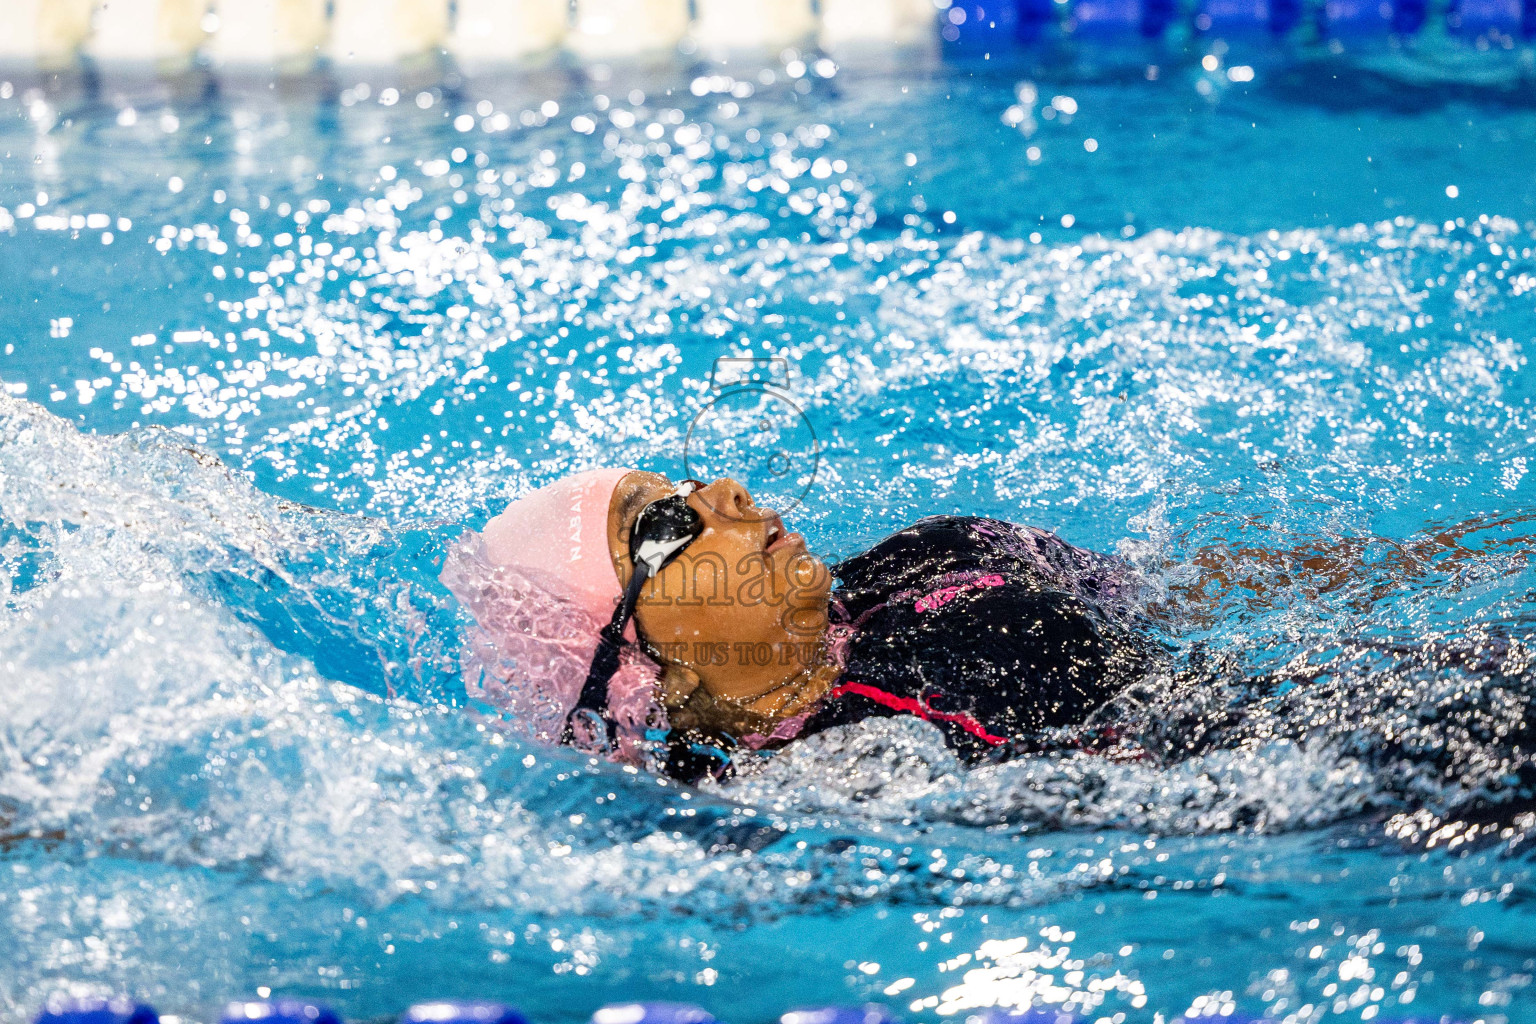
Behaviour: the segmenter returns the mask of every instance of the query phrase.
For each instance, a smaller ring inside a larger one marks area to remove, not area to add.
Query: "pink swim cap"
[[[449,552],[440,579],[476,619],[460,657],[468,696],[495,706],[512,729],[542,743],[559,744],[567,715],[576,705],[603,627],[608,623],[623,593],[608,549],[607,522],[612,493],[630,469],[606,468],[575,474],[521,497],[487,524],[482,534],[468,532]],[[609,711],[619,733],[616,760],[644,764],[649,747],[645,740],[646,729],[665,728],[665,715],[656,700],[659,667],[631,644],[622,651],[619,672],[609,684]]]
[[[494,565],[513,567],[536,580],[546,580],[551,587],[565,592],[606,625],[623,592],[609,553],[607,529],[609,509],[615,486],[633,470],[625,468],[603,468],[575,474],[541,488],[513,502],[506,510],[488,522],[482,534],[487,559]]]

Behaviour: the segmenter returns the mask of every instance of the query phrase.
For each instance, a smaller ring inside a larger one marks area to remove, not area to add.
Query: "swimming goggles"
[[[580,718],[588,723],[592,735],[603,736],[610,750],[615,741],[615,726],[608,713],[608,684],[618,670],[625,629],[633,617],[636,603],[645,584],[675,559],[703,532],[704,523],[698,512],[687,504],[687,497],[704,486],[702,482],[690,479],[681,482],[671,494],[646,505],[636,518],[629,539],[629,552],[634,570],[622,600],[609,623],[602,629],[589,671],[576,705],[566,717],[561,743],[572,744],[574,739],[573,721]]]

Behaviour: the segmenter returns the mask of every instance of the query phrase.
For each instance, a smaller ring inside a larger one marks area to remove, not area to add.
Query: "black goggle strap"
[[[616,741],[616,727],[608,713],[608,684],[619,668],[620,655],[624,642],[624,632],[632,616],[640,593],[652,573],[648,563],[637,563],[623,598],[608,624],[601,630],[591,666],[576,705],[567,716],[561,739],[561,744],[572,745],[574,737],[572,722],[578,715],[585,716],[595,727],[599,722],[607,746],[610,750]]]
[[[697,537],[702,528],[696,514],[687,515],[686,497],[703,485],[697,481],[688,480],[681,483],[673,494],[646,507],[636,521],[637,544],[632,541],[631,548],[634,570],[621,602],[610,621],[601,631],[591,666],[576,705],[566,717],[560,743],[572,746],[574,738],[573,721],[578,715],[586,718],[596,732],[601,730],[608,749],[612,749],[616,741],[616,727],[608,713],[608,684],[618,670],[625,629],[633,615],[640,593],[647,581],[656,575]],[[674,503],[680,507],[658,523],[659,537],[644,537],[652,509],[664,503]],[[682,524],[666,521],[680,516],[693,521]],[[667,536],[669,526],[679,531]]]

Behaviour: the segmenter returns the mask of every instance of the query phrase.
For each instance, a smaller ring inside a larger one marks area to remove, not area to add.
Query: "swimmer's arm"
[[[320,518],[342,517],[367,521],[372,521],[372,517],[338,512],[284,498],[277,498],[277,510],[286,514],[305,515]],[[181,449],[189,455],[193,461],[205,467],[217,469],[232,477],[234,472],[216,456],[201,449],[188,445],[180,445]]]
[[[29,840],[41,840],[49,842],[60,842],[66,839],[66,833],[61,829],[37,830],[16,830],[12,821],[0,815],[0,853],[7,853]]]
[[[1412,580],[1500,550],[1517,549],[1522,555],[1536,549],[1536,538],[1528,534],[1495,537],[1475,546],[1462,543],[1470,535],[1488,530],[1503,529],[1536,520],[1536,511],[1497,518],[1477,517],[1403,541],[1380,537],[1349,538],[1314,542],[1286,549],[1218,543],[1198,550],[1188,561],[1198,572],[1194,580],[1174,588],[1186,605],[1213,607],[1236,588],[1246,590],[1259,602],[1302,578],[1317,594],[1335,591],[1358,579],[1369,565],[1390,568],[1392,580],[1384,586]]]

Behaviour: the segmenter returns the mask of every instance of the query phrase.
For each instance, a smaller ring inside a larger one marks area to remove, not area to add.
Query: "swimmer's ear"
[[[690,669],[671,663],[663,669],[661,680],[661,697],[663,705],[669,709],[676,709],[685,706],[702,684],[698,675]]]

